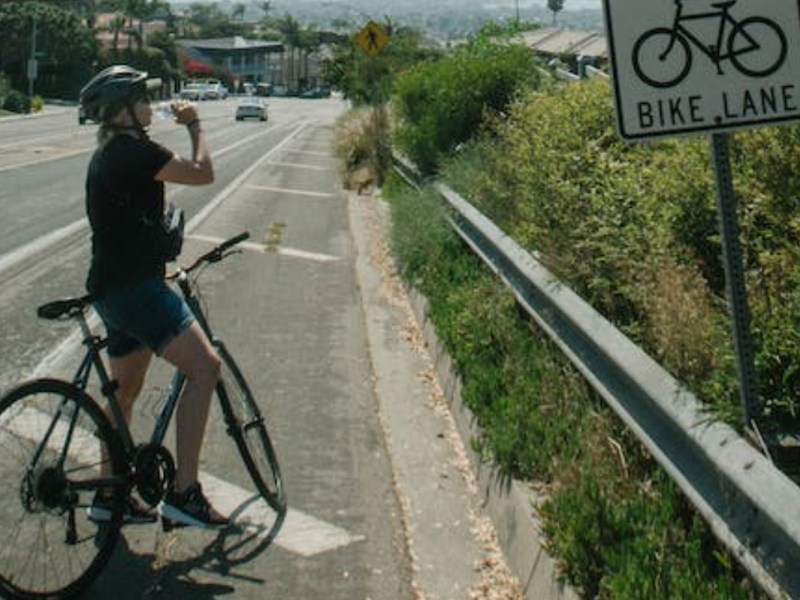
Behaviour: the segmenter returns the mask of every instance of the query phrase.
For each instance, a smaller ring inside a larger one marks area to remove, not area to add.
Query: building
[[[244,82],[256,83],[265,82],[272,83],[276,80],[277,72],[282,68],[281,63],[284,52],[284,43],[272,41],[250,40],[236,36],[227,38],[203,39],[185,39],[176,41],[183,68],[187,75],[197,77],[213,75],[227,79],[227,83],[237,91]]]
[[[599,33],[555,28],[542,28],[520,34],[521,42],[535,53],[549,60],[556,60],[570,66],[575,72],[580,72],[582,65],[588,64],[602,70],[607,70],[609,57],[607,39]]]

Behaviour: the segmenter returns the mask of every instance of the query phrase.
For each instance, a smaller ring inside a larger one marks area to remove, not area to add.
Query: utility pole
[[[27,64],[28,88],[28,97],[32,98],[33,95],[34,83],[38,73],[38,66],[36,56],[36,45],[37,27],[36,16],[32,15],[32,25],[31,46],[30,57]]]
[[[519,27],[520,21],[519,1],[520,0],[516,0],[516,20],[515,22],[517,27]]]

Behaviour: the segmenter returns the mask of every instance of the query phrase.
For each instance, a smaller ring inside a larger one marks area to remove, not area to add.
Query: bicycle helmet
[[[105,121],[116,114],[124,107],[132,107],[135,102],[146,95],[148,90],[160,86],[160,79],[147,79],[147,72],[137,70],[125,65],[114,65],[103,70],[92,78],[82,89],[80,93],[80,104],[85,115],[89,118],[96,121]]]

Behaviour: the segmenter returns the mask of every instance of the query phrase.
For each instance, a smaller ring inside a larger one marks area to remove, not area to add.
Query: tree
[[[27,89],[27,73],[26,66],[31,46],[32,24],[35,18],[37,34],[36,44],[39,61],[39,73],[35,89],[39,94],[66,98],[75,98],[81,86],[92,74],[98,47],[93,31],[88,28],[77,13],[63,9],[53,4],[37,2],[2,2],[0,8],[0,69],[8,78],[14,88],[21,90]]]
[[[308,86],[308,73],[309,69],[308,62],[310,55],[319,50],[320,44],[320,33],[316,30],[308,27],[303,29],[299,32],[298,45],[303,57],[303,61],[304,69],[302,78],[304,85]],[[302,79],[298,76],[298,80]]]
[[[151,17],[162,7],[163,3],[158,0],[124,0],[124,13],[129,19],[129,27],[128,32],[136,41],[138,49],[141,50],[144,43],[144,22]],[[135,25],[135,21],[138,21],[138,25]]]
[[[301,32],[299,22],[288,14],[277,22],[277,27],[281,34],[284,42],[290,49],[290,58],[288,62],[288,68],[287,83],[291,88],[292,82],[296,79],[295,66],[295,58],[296,50],[301,46]]]
[[[119,40],[119,36],[125,27],[125,16],[121,14],[117,14],[110,20],[108,27],[112,33],[112,51],[115,56],[118,52]]]
[[[245,34],[248,28],[246,24],[232,21],[229,15],[220,10],[216,3],[206,4],[195,2],[188,7],[187,16],[189,24],[186,33],[187,37],[203,39],[202,38],[228,37]]]
[[[232,10],[231,14],[231,18],[238,21],[243,22],[246,10],[246,6],[240,2],[235,4]]]
[[[555,27],[557,19],[557,13],[561,11],[564,7],[565,0],[548,0],[547,5],[548,9],[553,13],[553,24]]]
[[[520,89],[538,86],[539,73],[527,48],[523,44],[494,43],[485,39],[479,39],[437,60],[430,60],[405,71],[394,86],[393,104],[395,108],[398,126],[395,132],[395,142],[425,175],[435,173],[442,158],[476,135],[486,119],[495,119],[507,111]]]
[[[336,45],[334,56],[323,64],[324,77],[327,83],[341,91],[345,97],[357,105],[369,104],[373,105],[385,102],[389,97],[396,77],[405,69],[414,64],[438,55],[437,51],[424,44],[420,32],[412,28],[398,27],[387,18],[383,25],[390,38],[389,42],[378,56],[370,57],[356,42],[355,35],[350,37],[346,43]]]

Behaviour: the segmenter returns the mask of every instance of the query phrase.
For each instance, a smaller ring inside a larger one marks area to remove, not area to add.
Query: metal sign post
[[[740,396],[745,426],[750,426],[758,408],[758,395],[754,361],[754,351],[750,328],[750,317],[744,273],[735,196],[730,166],[728,133],[715,133],[710,136],[714,167],[716,176],[717,196],[723,259],[732,325],[737,368],[740,380]]]
[[[34,82],[37,78],[38,74],[38,63],[36,57],[36,48],[37,26],[36,18],[35,15],[32,19],[32,25],[31,44],[30,57],[27,63],[28,93],[29,98],[33,97],[34,86]]]

